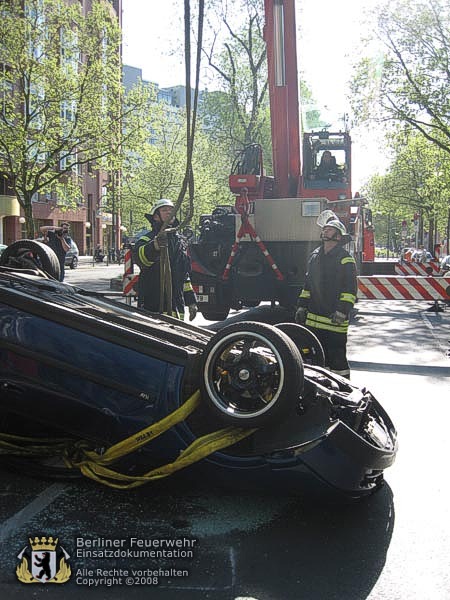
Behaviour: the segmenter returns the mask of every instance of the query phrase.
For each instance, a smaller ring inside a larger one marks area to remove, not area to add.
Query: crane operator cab
[[[346,197],[351,197],[351,179],[350,175],[351,165],[351,142],[349,134],[344,132],[332,133],[324,131],[313,133],[305,133],[303,144],[303,180],[304,194],[311,197],[324,196],[331,200]]]

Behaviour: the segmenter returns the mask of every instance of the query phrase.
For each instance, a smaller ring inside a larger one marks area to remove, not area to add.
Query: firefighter
[[[198,311],[195,294],[190,279],[191,264],[187,251],[187,243],[185,239],[175,228],[179,223],[173,214],[174,204],[170,199],[160,199],[154,205],[149,214],[145,215],[151,226],[151,230],[146,232],[137,240],[134,250],[134,261],[140,268],[138,297],[140,307],[153,312],[160,312],[160,265],[161,249],[166,247],[168,251],[172,281],[172,315],[183,320],[186,305],[189,310],[189,320],[193,321]],[[167,223],[171,227],[160,233],[163,223]]]
[[[345,227],[331,211],[326,211],[321,215],[332,214],[325,220],[319,216],[318,223],[322,228],[321,237],[321,246],[314,251],[309,258],[305,284],[300,294],[295,319],[297,323],[306,325],[319,339],[324,349],[326,365],[330,370],[349,379],[350,371],[346,355],[347,335],[350,312],[356,300],[357,288],[356,265],[354,259],[342,246],[350,240]]]

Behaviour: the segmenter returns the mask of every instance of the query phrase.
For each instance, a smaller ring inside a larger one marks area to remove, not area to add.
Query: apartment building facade
[[[120,216],[104,210],[105,199],[110,181],[110,177],[108,173],[97,170],[94,165],[87,164],[80,166],[78,173],[81,183],[81,196],[76,206],[64,207],[50,194],[36,194],[32,204],[32,214],[36,231],[43,225],[58,225],[63,221],[68,221],[71,225],[71,235],[79,247],[81,254],[91,253],[98,243],[105,249],[112,247],[119,248],[121,239]],[[24,213],[17,199],[14,195],[12,183],[9,173],[0,173],[0,243],[8,244],[26,237],[26,221]],[[111,5],[110,9],[114,12],[120,27],[122,26],[122,0],[103,0]],[[65,0],[72,4],[78,2],[82,5],[83,14],[87,14],[92,6],[92,0]]]

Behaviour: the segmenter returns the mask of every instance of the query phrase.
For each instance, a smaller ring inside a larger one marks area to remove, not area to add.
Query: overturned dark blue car
[[[396,431],[388,415],[372,394],[323,368],[323,352],[317,339],[304,328],[286,321],[284,310],[254,311],[264,322],[244,320],[230,324],[225,321],[219,330],[202,329],[166,316],[149,313],[57,281],[58,263],[47,246],[33,241],[19,241],[5,249],[0,260],[0,452],[3,466],[25,469],[44,476],[84,475],[116,488],[131,488],[169,476],[176,478],[184,475],[236,489],[275,490],[289,493],[332,492],[351,499],[369,495],[382,485],[384,470],[394,462],[397,449]]]

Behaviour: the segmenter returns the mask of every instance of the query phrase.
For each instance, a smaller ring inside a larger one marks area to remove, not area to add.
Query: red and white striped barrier
[[[125,249],[124,258],[124,276],[131,274],[134,272],[134,267],[132,257],[132,248],[130,247]]]
[[[428,263],[414,263],[410,262],[396,263],[394,267],[395,272],[397,275],[408,276],[418,276],[437,275],[440,269],[438,261],[432,261]]]
[[[364,277],[358,277],[358,298],[364,299],[383,300],[450,300],[450,281],[446,278],[422,277],[415,277],[409,276],[401,277],[389,276],[385,277],[377,276]]]
[[[138,285],[139,275],[130,273],[123,276],[123,296],[138,296]]]
[[[133,296],[137,297],[138,293],[138,285],[139,275],[134,275],[134,266],[132,256],[132,250],[131,246],[125,248],[124,259],[124,273],[122,283],[124,296]]]

